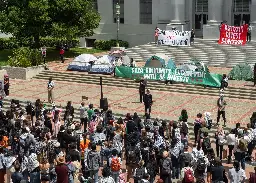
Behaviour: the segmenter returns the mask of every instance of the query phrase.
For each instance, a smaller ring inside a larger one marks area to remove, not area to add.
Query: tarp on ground
[[[81,71],[88,72],[90,68],[90,64],[91,60],[93,62],[97,61],[97,59],[94,55],[88,54],[82,54],[78,56],[74,58],[74,59],[69,65],[67,69],[67,70],[76,71]]]
[[[204,63],[197,60],[192,60],[190,61],[189,61],[181,65],[177,66],[177,68],[182,70],[189,71],[202,71],[209,72],[209,69],[208,68]]]
[[[191,84],[195,84],[204,85],[215,87],[220,87],[221,83],[222,75],[201,71],[187,71],[179,69],[154,68],[150,68],[146,67],[141,68],[137,67],[135,68],[120,66],[121,67],[116,67],[115,72],[116,76],[119,77],[134,79],[139,79],[143,77],[147,79],[148,80],[159,80],[163,81],[168,80],[185,83]]]
[[[161,53],[158,53],[152,56],[146,61],[145,66],[145,67],[162,68],[167,68],[172,69],[176,68],[176,66],[174,62],[170,57],[166,55]]]
[[[234,68],[230,71],[229,76],[230,79],[239,80],[244,80],[244,81],[253,79],[254,75],[253,71],[254,67],[253,69],[249,64],[243,63],[241,64],[239,64],[233,67]]]

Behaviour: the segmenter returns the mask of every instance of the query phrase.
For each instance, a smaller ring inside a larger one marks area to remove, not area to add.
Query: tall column
[[[169,1],[171,2],[170,12],[171,16],[171,20],[170,24],[167,25],[166,29],[169,30],[173,28],[176,28],[178,30],[187,30],[185,19],[186,4],[186,0],[173,0]]]
[[[250,17],[250,22],[252,26],[256,26],[256,0],[251,0],[251,4]]]
[[[223,8],[224,4],[223,2],[225,1],[221,0],[208,0],[208,22],[206,23],[211,24],[220,24],[223,20],[222,13],[223,15]]]
[[[256,0],[251,0],[251,4],[250,17],[250,23],[252,27],[251,35],[252,39],[252,40],[256,40]]]
[[[220,24],[223,20],[223,12],[224,0],[208,0],[208,20],[207,25],[204,25],[203,28],[203,38],[206,39],[215,39],[215,40],[219,39],[219,26]]]

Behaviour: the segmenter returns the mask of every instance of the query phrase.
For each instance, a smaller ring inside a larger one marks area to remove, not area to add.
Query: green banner
[[[215,87],[220,87],[221,83],[222,76],[223,75],[206,72],[200,71],[186,71],[178,69],[155,68],[145,67],[140,67],[142,68],[136,67],[134,68],[130,67],[120,66],[115,68],[115,76],[120,77],[134,79],[139,79],[143,77],[148,80],[161,80],[163,81],[168,80],[185,83],[205,85]]]

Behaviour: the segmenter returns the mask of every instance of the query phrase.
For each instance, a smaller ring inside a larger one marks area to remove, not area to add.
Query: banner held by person
[[[240,45],[244,45],[246,44],[246,40],[248,28],[248,26],[249,25],[245,24],[241,26],[231,26],[226,24],[222,24],[220,28],[220,37],[218,43],[221,44],[225,44]]]
[[[215,87],[220,87],[222,75],[201,71],[187,71],[179,69],[154,68],[142,67],[141,68],[137,67],[135,68],[120,66],[121,67],[116,67],[115,72],[116,76],[119,77],[134,79],[139,79],[143,77],[144,78],[148,80],[159,80],[164,81],[166,80],[179,82],[193,84],[197,84],[210,86]]]
[[[179,46],[190,46],[190,43],[191,31],[187,31],[169,30],[165,30],[167,31],[161,30],[159,28],[158,33],[158,44],[162,45]]]

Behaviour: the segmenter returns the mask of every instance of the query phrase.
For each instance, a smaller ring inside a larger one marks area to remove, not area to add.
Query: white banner
[[[190,46],[191,31],[187,31],[169,30],[160,30],[159,28],[158,35],[158,44],[162,45],[179,46]]]

